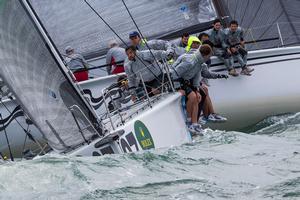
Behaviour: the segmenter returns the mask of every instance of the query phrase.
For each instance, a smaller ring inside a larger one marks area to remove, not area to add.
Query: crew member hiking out
[[[109,42],[109,50],[107,53],[106,57],[107,71],[109,75],[112,74],[116,74],[124,72],[124,62],[127,56],[126,57],[125,49],[120,47],[119,46],[116,40],[113,40]]]
[[[128,82],[129,88],[132,92],[132,100],[135,101],[137,96],[137,90],[142,87],[140,77],[142,77],[147,89],[149,96],[152,96],[160,93],[159,87],[161,86],[162,82],[162,68],[159,63],[154,60],[156,59],[161,60],[166,59],[168,54],[166,51],[158,50],[153,50],[137,51],[134,46],[128,46],[126,50],[127,57],[124,65],[126,74],[128,78],[129,84]],[[136,90],[131,90],[135,88]]]
[[[187,99],[187,121],[189,130],[194,133],[201,133],[202,129],[200,124],[198,124],[199,104],[201,101],[200,88],[200,84],[201,74],[204,66],[206,66],[205,62],[211,57],[212,51],[209,45],[202,45],[199,50],[197,49],[192,53],[187,53],[182,55],[178,59],[173,65],[171,71],[171,75],[174,80],[180,80],[181,84],[180,91],[186,95]],[[227,78],[227,75],[217,74],[210,74],[215,78]]]
[[[200,117],[202,110],[203,112],[203,117],[201,117],[201,123],[203,124],[207,122],[223,122],[227,120],[227,119],[216,113],[215,112],[208,90],[208,79],[227,78],[229,78],[226,76],[228,75],[211,73],[208,68],[208,63],[210,64],[212,59],[208,58],[205,63],[201,64],[203,65],[198,67],[202,67],[201,74],[199,92],[201,96],[201,100],[199,103],[198,119]],[[187,48],[188,50],[187,54],[193,54],[199,51],[200,43],[200,39],[192,35],[189,39]],[[178,58],[178,60],[172,65],[176,67],[177,63],[180,63],[185,57],[186,56],[182,56]],[[203,42],[205,43],[208,41],[206,40]]]
[[[220,19],[215,19],[213,23],[213,27],[212,29],[208,31],[209,39],[212,42],[213,46],[214,55],[218,57],[219,59],[223,60],[226,67],[229,73],[229,75],[236,76],[238,76],[238,74],[235,70],[231,64],[232,64],[230,60],[231,58],[231,52],[228,46],[225,42],[225,34],[221,27],[221,23]]]
[[[75,53],[74,49],[70,46],[67,46],[65,50],[66,56],[65,60],[68,67],[73,73],[75,77],[76,81],[79,81],[77,82],[88,80],[88,71],[85,69],[88,69],[88,64],[84,58],[81,54]]]
[[[207,33],[203,32],[201,33],[200,33],[198,37],[201,42],[202,45],[207,44],[213,49],[213,44],[211,41],[210,43],[209,36]],[[204,78],[200,81],[207,86],[210,86],[209,82],[207,78]],[[209,59],[206,63],[208,68],[210,68],[211,64],[211,59]]]
[[[248,67],[247,66],[247,55],[248,53],[246,49],[245,50],[244,32],[242,28],[238,26],[238,22],[234,20],[230,22],[230,26],[229,28],[225,30],[226,38],[225,40],[227,45],[229,46],[232,55],[231,62],[233,66],[234,60],[235,57],[241,66],[242,69],[241,74],[250,76],[252,71],[254,71],[255,70]]]

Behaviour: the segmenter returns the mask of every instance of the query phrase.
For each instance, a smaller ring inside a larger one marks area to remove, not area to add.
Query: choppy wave
[[[300,199],[300,114],[291,114],[271,117],[248,129],[247,133],[206,130],[205,136],[196,138],[193,143],[171,148],[119,155],[86,158],[55,156],[48,155],[32,161],[24,161],[4,164],[0,165],[0,199],[143,199],[284,199]]]

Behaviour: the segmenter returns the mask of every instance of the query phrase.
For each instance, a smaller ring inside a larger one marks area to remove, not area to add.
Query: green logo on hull
[[[136,137],[142,149],[145,150],[153,148],[155,148],[154,143],[154,142],[151,135],[149,131],[143,122],[142,122],[138,120],[134,123],[134,128]]]

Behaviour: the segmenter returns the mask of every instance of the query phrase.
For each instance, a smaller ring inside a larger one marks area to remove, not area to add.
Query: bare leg
[[[187,118],[191,118],[192,116],[193,105],[191,100],[189,99],[188,98],[186,105],[187,114]]]
[[[188,117],[190,117],[192,122],[193,123],[197,123],[198,119],[197,121],[198,115],[198,105],[201,99],[200,95],[194,92],[191,92],[188,96],[187,107]]]
[[[212,102],[209,95],[207,96],[206,97],[204,104],[204,108],[203,112],[205,117],[208,117],[210,114],[215,113],[212,103]]]
[[[201,87],[204,92],[205,92],[206,96],[203,107],[203,113],[205,117],[207,117],[212,113],[214,113],[214,110],[211,99],[209,95],[208,89],[205,85],[201,85],[203,86]]]

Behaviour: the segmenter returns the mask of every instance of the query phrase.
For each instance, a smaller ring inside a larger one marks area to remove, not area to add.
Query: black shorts
[[[198,91],[197,90],[197,88],[196,87],[192,86],[189,86],[187,85],[181,88],[181,89],[185,91],[186,99],[187,101],[188,99],[188,95],[192,92]],[[199,87],[198,90],[199,88],[199,92],[202,98],[201,99],[201,103],[202,101],[204,102],[206,97],[206,93],[205,92],[202,88],[203,87]]]
[[[161,90],[162,85],[163,83],[162,79],[162,75],[159,76],[153,80],[151,81],[145,82],[146,89],[150,97],[153,96],[155,95],[153,94],[152,93],[152,89],[157,89]],[[143,87],[142,84],[141,86]]]

